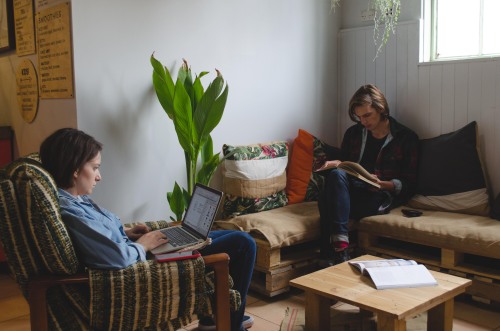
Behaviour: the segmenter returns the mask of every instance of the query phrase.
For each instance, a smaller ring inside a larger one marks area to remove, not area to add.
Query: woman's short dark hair
[[[349,103],[349,116],[352,121],[359,123],[359,119],[355,113],[355,108],[360,106],[369,105],[373,107],[378,113],[382,115],[382,118],[387,118],[389,115],[389,107],[386,99],[383,93],[374,85],[368,84],[360,87],[354,94],[351,99]]]
[[[73,186],[73,176],[74,172],[81,169],[86,163],[94,158],[102,149],[102,144],[89,135],[79,130],[71,128],[63,128],[56,131],[46,138],[41,144],[39,152],[43,167],[52,175],[55,180],[58,187],[65,189],[69,188]]]

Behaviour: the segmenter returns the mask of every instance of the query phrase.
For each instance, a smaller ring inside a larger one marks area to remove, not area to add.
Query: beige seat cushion
[[[284,247],[319,239],[320,231],[319,212],[316,201],[305,202],[289,205],[283,207],[257,213],[238,216],[218,221],[217,224],[220,228],[225,229],[238,230],[248,232],[255,237],[262,236],[268,241],[271,247]]]
[[[388,215],[378,215],[363,218],[358,226],[359,230],[397,239],[424,244],[436,247],[452,249],[466,253],[477,253],[494,258],[500,258],[500,221],[488,217],[448,212],[422,210],[424,214],[420,217],[408,218],[403,216],[401,210],[404,206],[393,210]]]

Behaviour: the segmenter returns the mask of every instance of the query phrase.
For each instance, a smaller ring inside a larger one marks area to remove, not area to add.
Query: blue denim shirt
[[[79,199],[66,191],[58,188],[60,207],[62,218],[70,234],[78,256],[81,262],[88,267],[102,269],[122,269],[136,262],[146,260],[146,253],[143,246],[130,240],[125,233],[121,221],[117,216],[103,208],[99,207],[87,196],[82,196]]]

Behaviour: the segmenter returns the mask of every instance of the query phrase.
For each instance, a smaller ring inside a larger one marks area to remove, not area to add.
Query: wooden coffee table
[[[454,297],[464,292],[466,287],[471,285],[471,280],[466,279],[438,272],[430,271],[438,282],[437,286],[413,288],[405,288],[377,290],[369,278],[362,275],[346,262],[338,265],[317,271],[290,281],[290,285],[304,290],[306,299],[305,314],[306,331],[321,331],[330,330],[330,308],[332,299],[347,303],[377,314],[377,327],[378,331],[387,330],[406,330],[406,318],[412,317],[420,313],[428,311],[427,325],[429,330],[452,330],[454,303]],[[355,260],[381,259],[381,258],[369,255],[364,255]]]

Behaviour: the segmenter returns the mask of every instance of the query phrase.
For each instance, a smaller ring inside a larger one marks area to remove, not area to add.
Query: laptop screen
[[[183,224],[194,230],[200,234],[206,237],[211,229],[212,224],[215,218],[222,196],[222,192],[216,190],[209,187],[204,186],[200,184],[196,184],[184,219]]]

